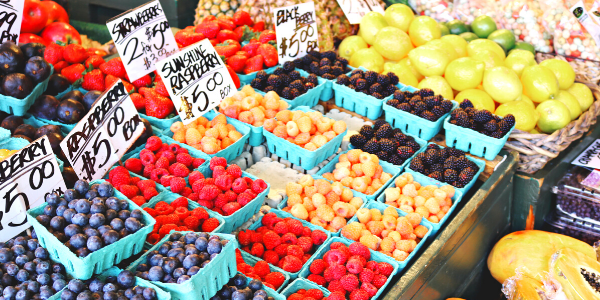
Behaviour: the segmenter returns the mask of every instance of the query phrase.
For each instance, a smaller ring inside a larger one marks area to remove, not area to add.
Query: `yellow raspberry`
[[[213,127],[217,124],[227,124],[227,120],[225,115],[220,113],[216,116],[210,121],[211,126]]]
[[[311,199],[307,197],[303,198],[303,204],[307,210],[308,211],[314,211],[316,208],[313,204]]]
[[[409,255],[407,252],[401,251],[396,249],[392,254],[392,257],[398,261],[403,261],[407,259]]]
[[[322,179],[319,179],[314,181],[314,184],[317,189],[317,192],[321,194],[325,195],[330,192],[332,188],[331,184],[327,181]]]
[[[447,196],[451,198],[454,196],[455,192],[455,188],[449,185],[444,185],[446,186],[441,186],[443,187],[439,188],[445,192],[446,192]]]
[[[186,130],[184,129],[182,129],[174,133],[173,138],[176,141],[181,143],[185,143],[186,142],[185,137]]]
[[[318,226],[325,228],[327,226],[327,222],[326,222],[317,216],[318,217],[313,217],[310,222],[311,223]]]
[[[306,133],[310,132],[310,131],[312,127],[312,123],[311,119],[307,116],[304,116],[296,120],[296,122],[301,133],[302,132]]]
[[[421,225],[419,225],[414,229],[414,233],[417,237],[422,239],[426,234],[428,231],[428,230],[425,226]]]
[[[291,214],[297,218],[304,220],[306,220],[308,217],[308,213],[305,207],[300,203],[298,203],[291,207],[290,212]]]
[[[388,235],[388,237],[392,238],[396,242],[401,240],[401,236],[400,233],[399,233],[395,231],[391,231]]]
[[[363,205],[364,201],[359,197],[354,197],[348,202],[356,209],[358,209]]]
[[[228,130],[226,126],[227,125],[222,124],[218,124],[214,126],[214,130],[215,128],[218,132],[219,133],[218,138],[222,139],[228,136]]]
[[[323,205],[317,208],[317,216],[322,219],[328,222],[331,222],[335,216],[335,214],[333,210],[330,206],[326,205]]]
[[[291,119],[291,111],[287,110],[278,111],[275,117],[277,120],[282,122],[285,123],[289,122]]]
[[[312,186],[307,186],[303,188],[305,189],[304,190],[305,196],[310,197],[312,198],[316,193],[317,195],[317,191],[316,187]]]
[[[230,130],[228,133],[228,137],[234,142],[238,141],[243,135],[239,132],[235,130]]]
[[[411,248],[411,241],[415,242],[412,240],[400,240],[395,243],[395,248],[402,251],[409,253],[412,252],[413,248]]]
[[[375,236],[373,235],[365,235],[360,238],[360,243],[366,246],[372,250],[376,251],[378,249],[380,240]]]
[[[293,194],[288,196],[287,205],[288,206],[290,207],[293,206],[298,203],[302,203],[303,202],[301,196],[297,194]]]
[[[176,132],[184,128],[183,126],[184,126],[182,122],[180,121],[174,123],[170,126],[170,130],[175,133]]]
[[[192,145],[199,144],[201,141],[202,137],[196,128],[190,128],[186,130],[185,135],[185,139],[187,144]]]
[[[387,238],[383,238],[380,244],[380,249],[383,251],[388,252],[392,252],[395,248],[395,242],[392,238],[386,237]]]
[[[256,93],[254,89],[249,85],[245,85],[242,89],[242,90],[240,91],[246,95],[252,95]]]
[[[420,214],[416,213],[408,213],[406,216],[406,218],[413,227],[413,228],[419,225],[422,219],[422,217]]]
[[[386,228],[385,227],[382,221],[371,221],[367,223],[367,229],[373,234],[377,236],[380,236],[382,231]]]
[[[356,215],[360,223],[364,223],[365,224],[371,221],[372,215],[371,216],[371,211],[367,208],[360,208],[356,213]]]
[[[389,215],[384,215],[382,219],[382,222],[385,228],[388,229],[394,229],[396,226],[396,217]]]
[[[397,219],[396,231],[400,233],[403,239],[407,238],[409,235],[413,233],[413,227],[406,217],[401,217]]]
[[[302,185],[292,182],[288,182],[286,186],[286,193],[288,196],[291,195],[296,194],[300,195],[302,192]]]
[[[335,121],[332,126],[333,131],[337,134],[340,134],[347,130],[346,129],[347,127],[345,122],[340,120],[336,121]]]
[[[315,207],[319,207],[323,205],[326,205],[326,199],[323,195],[318,193],[314,193],[311,198],[312,201]],[[340,202],[336,202],[333,207],[334,210],[336,210],[336,206],[335,205]],[[314,187],[306,187],[305,190],[308,188],[313,188],[314,190]],[[307,196],[308,198],[308,193]]]
[[[351,240],[358,241],[361,236],[361,233],[363,229],[358,222],[355,222],[348,224],[342,228],[341,235]]]
[[[335,230],[332,230],[337,232],[337,231],[345,226],[347,222],[345,218],[338,216],[336,216],[331,222],[330,226]]]
[[[304,187],[308,186],[312,186],[314,184],[314,180],[312,176],[310,175],[305,175],[297,182]]]
[[[381,212],[377,209],[375,208],[374,208],[370,209],[370,210],[373,222],[374,221],[380,221],[382,220],[382,216]]]

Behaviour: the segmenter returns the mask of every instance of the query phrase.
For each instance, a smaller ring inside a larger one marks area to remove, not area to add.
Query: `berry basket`
[[[441,129],[445,118],[449,116],[450,112],[442,116],[435,122],[430,121],[408,112],[397,109],[389,105],[384,100],[383,109],[385,112],[385,120],[389,122],[392,127],[400,129],[403,133],[412,135],[420,138],[424,140],[429,140],[435,136]],[[453,106],[452,110],[456,108],[458,104],[456,101],[452,100]],[[401,90],[406,91],[414,88],[406,86]]]
[[[36,128],[47,125],[55,125],[60,127],[61,133],[65,136],[73,129],[76,124],[72,124],[73,127],[69,128],[65,127],[64,124],[57,122],[38,118],[28,113],[23,116],[23,120],[24,124],[28,124],[33,126]]]
[[[170,132],[170,129],[171,125],[178,121],[181,121],[181,119],[177,114],[173,117],[165,119],[161,119],[154,117],[141,113],[139,113],[140,117],[147,120],[151,125],[156,127],[160,129],[163,132]]]
[[[401,171],[402,172],[408,164],[412,158],[416,156],[418,153],[422,152],[426,149],[427,143],[428,142],[417,137],[413,137],[420,147],[421,148],[412,155],[412,156],[405,160],[405,161],[402,165],[398,166],[399,165],[395,165],[393,166],[400,167]],[[356,149],[352,144],[348,144],[348,150]],[[392,165],[394,164],[389,163]]]
[[[18,116],[24,116],[25,114],[34,103],[37,98],[43,94],[46,90],[50,77],[54,71],[54,67],[50,64],[49,64],[51,68],[49,76],[43,81],[37,84],[29,95],[23,99],[19,99],[9,96],[4,95],[0,95],[0,110],[5,112],[11,114]]]
[[[321,78],[319,75],[318,78],[325,80],[325,85],[320,95],[319,99],[323,101],[327,101],[331,100],[334,96],[333,87],[333,85],[336,81],[336,79],[330,79],[332,80]],[[349,65],[346,66],[351,70],[349,72],[345,73],[348,77],[354,68]]]
[[[295,218],[294,216],[285,212],[276,209],[272,209],[268,212],[274,212],[278,217],[282,218],[292,218],[301,221],[303,225],[311,229],[311,231],[320,230],[324,232],[327,236],[326,241],[330,240],[332,236],[330,232],[326,230],[319,226],[313,224],[306,221]],[[304,267],[308,267],[313,260],[314,260],[315,256],[323,246],[322,243],[317,249],[313,255],[304,263],[303,267],[300,271],[293,273],[282,270],[281,271],[284,275],[289,276],[290,279],[293,280],[297,278]],[[262,223],[262,216],[252,224],[248,229],[255,230],[263,226]],[[255,259],[260,261],[260,259],[248,253],[241,249],[242,252]],[[272,268],[274,266],[269,263]]]
[[[29,145],[30,143],[26,140],[21,138],[17,138],[9,137],[5,139],[0,139],[0,149],[15,150],[20,150]],[[55,158],[59,166],[60,171],[62,172],[64,167],[64,162],[58,158],[55,153]],[[0,130],[0,134],[5,134],[5,132],[1,131]],[[10,137],[10,131],[8,131],[9,135]]]
[[[376,199],[379,194],[383,192],[387,187],[403,170],[406,163],[401,166],[397,166],[387,162],[380,160],[379,163],[382,166],[383,172],[389,173],[391,174],[391,178],[377,190],[375,194],[369,195],[353,190],[353,192],[359,196],[367,201],[371,201]],[[317,175],[322,176],[324,173],[333,172],[335,168],[335,166],[339,161],[339,159],[342,154],[346,154],[349,150],[347,150],[340,153],[332,160],[326,165],[317,172]],[[419,152],[425,147],[427,146],[422,146]],[[420,140],[419,143],[421,145]]]
[[[382,106],[387,100],[391,99],[392,95],[388,96],[383,99],[378,99],[370,95],[358,92],[344,85],[333,82],[332,84],[332,88],[335,94],[335,104],[339,107],[355,112],[370,119],[374,120],[380,117],[382,113]]]
[[[282,285],[275,291],[273,292],[281,293],[282,290],[286,287],[290,280],[290,278],[289,273],[275,266],[271,265],[269,265],[271,271],[274,272],[278,272],[283,274],[285,278],[285,279]],[[251,255],[244,251],[240,251],[245,263],[253,267],[257,262],[263,260],[261,259],[256,257],[252,255]]]
[[[159,134],[158,135],[154,134],[157,136],[165,143],[170,144],[176,144],[183,148],[187,149],[190,155],[194,158],[200,158],[206,160],[205,164],[210,161],[210,157],[205,153],[190,146],[186,144],[180,143],[167,136]],[[130,158],[140,158],[140,153],[145,147],[145,143],[124,155],[122,159],[124,161]]]
[[[209,235],[216,235],[223,239],[231,241],[226,244],[213,260],[199,272],[191,277],[189,280],[181,284],[157,282],[150,282],[170,293],[172,298],[176,300],[185,299],[189,299],[208,300],[218,292],[222,286],[226,284],[237,272],[235,254],[236,243],[232,235],[216,233],[212,233]],[[143,255],[126,268],[129,270],[135,272],[137,266],[145,262],[148,254],[158,249],[163,243],[167,242],[174,230],[172,232],[151,248]],[[188,232],[178,232],[184,234]]]
[[[0,141],[3,141],[7,139],[11,138],[11,134],[10,130],[0,127]]]
[[[288,298],[288,297],[296,292],[301,289],[307,290],[310,289],[317,289],[322,291],[324,296],[325,297],[329,296],[330,292],[326,289],[323,287],[303,278],[297,278],[282,291],[281,293],[284,297]]]
[[[426,243],[428,239],[433,237],[434,233],[432,226],[432,224],[424,219],[422,219],[420,224],[426,227],[429,230],[409,255],[404,261],[396,261],[400,271],[407,267],[407,266],[416,255],[422,246]],[[365,206],[365,208],[372,209],[376,209],[382,212],[387,208],[391,206],[375,201],[371,201],[373,202],[368,202]],[[399,216],[404,216],[407,214],[399,209],[395,208]],[[358,222],[358,219],[355,215],[347,224]],[[342,236],[340,237],[351,243],[356,242],[352,240]]]
[[[342,141],[348,130],[338,135],[321,147],[313,151],[308,150],[303,148],[275,135],[263,128],[263,133],[265,136],[267,145],[270,152],[296,165],[299,165],[306,170],[310,170],[337,152],[340,147]],[[303,106],[295,109],[305,112],[313,111],[307,107]]]
[[[500,139],[485,135],[469,128],[466,128],[456,125],[450,123],[451,116],[448,116],[444,121],[443,126],[445,130],[446,144],[447,146],[456,148],[477,156],[482,157],[488,160],[493,160],[495,157],[502,149],[515,127],[515,125]]]
[[[392,265],[394,269],[383,286],[379,288],[377,294],[370,299],[377,299],[385,290],[392,280],[392,279],[400,270],[398,262],[394,259],[386,255],[369,249],[371,256],[371,260],[378,262],[386,262]],[[338,237],[334,237],[325,242],[325,244],[312,256],[316,259],[322,259],[325,253],[330,250],[330,245],[335,242],[340,242],[347,246],[354,243],[344,238]],[[310,273],[309,265],[305,265],[300,272],[300,278],[308,280],[307,278]]]
[[[414,180],[418,182],[422,185],[428,185],[432,184],[439,187],[447,184],[442,182],[435,179],[429,177],[419,172],[417,172],[411,169],[409,164],[406,168],[405,172],[409,173],[413,176]],[[485,161],[471,157],[467,155],[465,157],[475,163],[479,168],[476,174],[474,175],[472,180],[462,188],[455,187],[455,190],[460,191],[462,195],[466,194],[468,190],[472,187],[479,176],[483,171],[485,167]]]
[[[436,234],[445,223],[449,217],[453,212],[459,203],[462,199],[463,195],[460,191],[455,188],[455,195],[451,198],[453,202],[452,206],[450,208],[444,217],[437,223],[433,223],[428,220],[424,218],[422,222],[430,226],[431,227],[431,231],[429,235],[430,238],[434,238]],[[385,193],[382,193],[377,199],[378,203],[383,203],[386,207],[390,205],[385,204],[386,200]],[[409,214],[398,208],[396,208],[400,216],[405,216]],[[397,186],[393,183],[387,187],[390,188],[394,188]],[[368,208],[372,208],[367,205]],[[368,203],[373,203],[372,201]]]
[[[285,98],[280,96],[280,98],[289,104],[288,109],[299,108],[297,107],[304,106],[313,107],[318,104],[319,99],[321,94],[327,83],[325,79],[317,76],[317,79],[319,84],[315,87],[307,91],[306,93],[299,96],[292,100],[289,100]],[[310,75],[306,71],[299,69],[295,69],[304,77],[308,77]],[[256,92],[264,96],[266,93],[262,91],[257,89]],[[275,70],[271,70],[268,74],[270,74]]]
[[[229,162],[241,155],[244,149],[244,146],[248,140],[250,136],[251,131],[250,127],[246,124],[238,120],[228,118],[228,122],[234,126],[238,132],[240,132],[243,136],[237,141],[226,148],[214,154],[203,154],[212,157],[223,157]],[[202,115],[210,121],[214,118],[219,114],[215,110],[211,110]],[[163,135],[172,138],[174,133],[167,128],[167,129],[163,131]],[[173,140],[175,142],[181,145],[184,145],[184,143],[180,143]]]
[[[236,73],[240,81],[240,86],[243,86],[251,83],[252,80],[255,79],[258,71],[253,72],[248,74],[244,74]],[[278,67],[282,67],[279,65],[278,65],[265,69],[264,70],[264,71],[270,74],[271,73]]]
[[[143,246],[147,236],[152,231],[155,221],[148,213],[142,210],[143,220],[144,226],[135,233],[127,236],[110,245],[104,247],[94,252],[83,258],[79,257],[68,248],[55,237],[41,224],[36,219],[37,216],[42,214],[47,203],[43,203],[41,206],[27,210],[27,220],[34,228],[37,234],[40,245],[48,250],[52,259],[63,264],[68,274],[75,278],[79,279],[86,280],[99,273],[142,251]],[[140,209],[136,204],[129,200],[123,195],[115,189],[114,196],[119,199],[128,201],[129,206],[129,210]],[[90,184],[102,183],[105,180],[94,180]]]

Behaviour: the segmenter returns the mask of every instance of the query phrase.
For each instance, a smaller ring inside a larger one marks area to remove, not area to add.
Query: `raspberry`
[[[130,180],[129,184],[132,185],[138,186],[137,185],[137,183],[142,180],[141,179],[140,177],[131,177]]]
[[[324,277],[327,281],[338,280],[343,276],[346,275],[346,268],[342,265],[329,265],[329,267],[325,269],[324,273],[323,274]]]
[[[172,175],[182,177],[186,177],[188,176],[190,172],[189,170],[184,164],[176,162],[170,166],[169,167],[169,171]]]
[[[305,226],[303,226],[303,231],[302,236],[311,237],[312,233],[312,230],[309,228]],[[314,244],[314,241],[313,242]]]
[[[201,166],[201,165],[205,163],[205,160],[201,158],[194,158],[193,161],[192,166],[193,168],[197,168]]]
[[[265,276],[265,282],[270,284],[274,286],[275,287],[280,287],[283,283],[285,281],[285,277],[282,273],[278,272],[273,272]]]
[[[153,169],[150,175],[150,179],[154,180],[156,182],[160,182],[160,179],[164,176],[169,175],[169,172],[165,169],[159,168]]]
[[[311,274],[307,276],[307,279],[319,285],[324,286],[326,282],[326,281],[322,276],[314,274]],[[344,299],[343,295],[341,299],[345,300],[345,297]]]
[[[251,235],[245,230],[241,230],[238,234],[238,243],[239,241],[240,245],[245,246],[249,245],[251,242]]]
[[[139,194],[139,190],[136,186],[125,184],[123,185],[121,185],[118,189],[126,198],[131,199]]]
[[[213,209],[214,207],[213,202],[209,201],[201,200],[195,200],[191,197],[190,196],[190,201],[191,200],[197,201],[198,204],[209,209]],[[196,195],[198,195],[195,193],[193,193],[189,196]]]
[[[215,181],[215,185],[223,191],[226,191],[230,189],[233,182],[233,178],[229,175],[221,175],[218,177],[216,177]]]
[[[366,268],[374,272],[375,272],[378,263],[374,261],[368,261],[366,265]]]
[[[299,246],[295,245],[289,245],[287,248],[287,255],[290,256],[295,256],[299,258],[302,258],[304,255],[304,251]]]
[[[215,156],[211,158],[209,167],[210,167],[211,171],[212,169],[213,171],[216,166],[221,166],[225,168],[227,167],[227,162],[225,158]]]
[[[349,273],[356,274],[360,274],[364,267],[364,265],[360,259],[350,259],[346,264],[346,268],[347,268]]]
[[[129,172],[125,167],[121,166],[118,166],[109,171],[109,181],[112,181],[114,175],[119,173],[128,174],[129,174]]]
[[[348,274],[343,276],[340,280],[340,281],[342,285],[345,290],[351,292],[357,289],[359,285],[359,281],[355,274]]]
[[[373,284],[365,282],[363,282],[360,287],[360,289],[366,291],[369,295],[369,297],[373,297],[377,294],[378,290]]]
[[[226,175],[226,171],[224,167],[220,166],[216,166],[213,171],[212,178],[217,178],[222,175]]]
[[[143,208],[150,216],[154,217],[158,216],[158,215],[155,209],[148,207],[144,208]]]
[[[279,235],[272,231],[267,231],[263,236],[263,243],[266,249],[271,250],[281,244],[281,239]]]
[[[263,259],[270,264],[275,265],[277,265],[279,261],[279,257],[277,253],[276,252],[271,250],[266,250],[263,256]]]
[[[112,176],[111,184],[116,188],[119,189],[120,186],[125,185],[129,185],[130,181],[130,176],[128,172],[126,173],[118,172]]]
[[[318,245],[320,245],[324,243],[324,242],[327,238],[327,236],[323,231],[319,230],[315,230],[311,232],[311,237],[313,244]]]
[[[375,287],[380,288],[384,286],[387,280],[387,277],[383,275],[379,274],[376,274],[371,282]]]
[[[251,184],[251,188],[254,193],[259,194],[265,190],[266,190],[268,186],[266,182],[265,181],[261,179],[257,179]]]
[[[182,147],[180,145],[173,143],[171,145],[170,143],[168,150],[174,153],[178,154],[178,152]],[[183,149],[188,150],[184,148],[183,148]]]
[[[160,157],[162,157],[166,158],[169,162],[169,164],[176,162],[176,158],[174,153],[168,150],[164,151],[163,150],[160,154]]]
[[[156,136],[149,137],[146,143],[145,148],[151,151],[155,152],[161,149],[163,144],[160,138]]]
[[[237,201],[242,207],[246,205],[252,201],[253,199],[254,201],[255,196],[248,192],[244,192],[239,195],[238,194]]]
[[[241,208],[240,204],[236,202],[230,202],[226,204],[225,204],[222,209],[225,216],[229,216],[233,214]]]
[[[159,230],[159,235],[162,236],[163,236],[170,233],[171,230],[175,230],[177,227],[177,225],[173,224],[164,224]]]
[[[133,202],[137,205],[140,206],[146,203],[146,201],[144,197],[140,195],[136,196],[135,196],[129,200],[131,200]]]
[[[143,166],[141,160],[137,158],[130,158],[126,160],[124,165],[126,169],[137,174],[140,174],[142,171]]]
[[[188,216],[183,220],[183,224],[193,231],[196,231],[200,225],[200,221],[196,218],[192,216]]]
[[[288,233],[288,229],[286,223],[282,222],[277,222],[279,223],[276,223],[273,229],[275,232],[281,235]]]
[[[264,253],[265,250],[263,245],[259,243],[254,243],[251,248],[250,253],[251,254],[257,257],[262,257]]]
[[[190,167],[192,166],[193,160],[193,159],[189,154],[185,153],[180,153],[176,155],[176,161],[183,164],[184,165],[189,168]]]
[[[148,178],[152,177],[151,176],[151,172],[155,169],[155,165],[153,164],[149,164],[145,166],[143,173],[143,177]]]
[[[156,188],[151,187],[144,190],[142,192],[143,195],[146,200],[149,200],[155,196],[156,196],[159,194]]]
[[[374,278],[375,274],[372,270],[365,268],[360,272],[359,277],[360,281],[364,283],[371,283]]]
[[[206,185],[200,190],[199,195],[200,200],[205,200],[210,201],[215,199],[221,191],[219,190],[217,186],[213,185]]]
[[[280,244],[274,248],[274,251],[279,255],[277,256],[282,257],[286,256],[287,252],[287,247],[288,249],[289,244]]]
[[[318,275],[322,274],[327,267],[327,263],[323,260],[321,259],[317,259],[313,261],[310,266],[309,269],[312,274],[316,274]]]
[[[233,164],[226,168],[226,170],[227,174],[232,176],[235,179],[240,178],[242,175],[242,171],[240,167],[237,165]]]
[[[267,262],[260,260],[254,265],[254,270],[256,274],[263,278],[271,272],[270,269],[270,268]]]
[[[369,294],[365,291],[360,289],[357,289],[353,291],[352,292],[350,295],[350,300],[366,300],[370,299],[370,298]]]
[[[175,208],[179,207],[183,207],[187,208],[188,206],[188,202],[187,198],[183,197],[180,197],[173,201],[172,201],[170,205]]]
[[[170,181],[170,185],[171,191],[175,193],[181,193],[186,186],[186,184],[185,179],[181,177],[172,177]]]
[[[315,299],[318,300],[322,299],[324,296],[322,291],[318,289],[308,289],[304,295],[306,297],[310,297]]]
[[[324,260],[330,265],[334,264],[338,264],[342,265],[346,263],[348,256],[344,252],[339,249],[333,249],[329,251],[324,256]]]
[[[232,191],[238,194],[242,193],[243,192],[247,189],[248,189],[248,186],[246,182],[243,178],[239,178],[235,179],[232,185]]]
[[[156,244],[160,238],[160,235],[155,233],[156,234],[150,234],[147,239],[146,241],[151,244]]]
[[[177,207],[174,213],[178,216],[180,220],[183,220],[189,216],[190,216],[190,213],[187,207]]]
[[[394,267],[390,264],[386,262],[379,262],[376,269],[376,272],[387,277],[389,277],[392,273],[394,271]]]
[[[358,242],[354,242],[356,243],[352,243],[349,247],[350,253],[353,255],[358,255],[363,257],[367,260],[369,260],[371,255],[371,254],[368,247]]]
[[[160,178],[160,184],[164,186],[165,187],[170,187],[171,181],[171,179],[175,178],[175,177],[171,175],[167,175]]]
[[[236,201],[237,199],[237,194],[230,190],[229,190],[224,193],[228,203],[229,202]]]
[[[325,299],[330,300],[345,300],[345,293],[337,292],[333,292]]]
[[[220,226],[220,221],[215,218],[209,218],[204,221],[201,227],[203,232],[212,232]]]
[[[288,272],[293,273],[299,272],[303,265],[303,263],[298,257],[292,256],[286,256],[281,260],[282,269]]]
[[[193,183],[200,179],[204,179],[204,175],[200,172],[196,170],[193,170],[189,175],[188,182],[189,180],[190,185],[193,185]]]

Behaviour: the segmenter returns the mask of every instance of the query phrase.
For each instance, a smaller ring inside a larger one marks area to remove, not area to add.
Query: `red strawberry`
[[[271,30],[265,30],[260,33],[259,40],[260,43],[265,44],[270,41],[275,40],[276,40],[276,36],[275,31]]]
[[[201,24],[206,23],[212,22],[217,20],[217,19],[214,15],[210,15],[206,17],[201,21]]]
[[[259,42],[251,41],[249,43],[242,47],[242,50],[248,53],[249,57],[252,57],[256,55],[258,47],[261,45]]]
[[[204,39],[205,37],[202,33],[196,32],[195,33],[193,29],[191,30],[181,30],[176,33],[175,36],[176,41],[184,47],[195,43],[200,41]]]
[[[119,78],[113,75],[106,75],[105,80],[105,89],[108,89],[113,86],[115,82],[118,82],[116,81],[120,79]]]
[[[236,24],[234,22],[233,18],[225,15],[224,15],[217,17],[217,22],[221,30],[232,30],[236,28]]]
[[[164,83],[160,77],[161,76],[157,76],[155,80],[155,87],[156,92],[165,97],[169,97],[169,94]]]
[[[122,81],[125,88],[129,93],[133,92],[137,91],[136,90],[135,86],[126,80],[123,79]]]
[[[98,55],[90,55],[83,65],[87,68],[91,65],[94,67],[92,68],[99,68],[100,65],[106,61],[100,56]]]
[[[232,56],[237,52],[241,50],[241,46],[240,45],[237,41],[231,40],[226,40],[226,41],[222,43],[215,46],[215,49],[219,55],[221,55],[227,58],[228,57]]]
[[[211,21],[207,22],[203,22],[195,27],[195,32],[200,33],[201,33],[207,38],[212,39],[216,37],[220,29],[220,27],[217,21]]]
[[[265,65],[268,67],[272,67],[278,64],[278,56],[277,49],[273,46],[269,44],[262,44],[257,50],[258,54],[263,56]]]
[[[152,80],[150,76],[149,75],[145,75],[131,83],[138,89],[141,87],[147,87],[151,85],[152,84]]]
[[[93,90],[104,91],[105,86],[104,77],[105,77],[103,73],[98,69],[95,69],[91,71],[86,73],[83,77],[82,88],[87,90],[89,91]]]
[[[253,26],[253,30],[256,32],[260,32],[264,30],[265,28],[265,22],[263,21],[257,21]]]
[[[61,70],[61,74],[67,78],[71,84],[79,79],[84,75],[82,74],[85,70],[85,67],[81,64],[73,64],[73,65],[66,67]]]
[[[146,115],[162,119],[166,118],[170,114],[174,112],[174,106],[172,101],[168,98],[159,95],[158,93],[154,92],[156,94],[149,97],[145,97],[146,99]]]
[[[246,61],[249,59],[246,55],[238,54],[232,56],[227,59],[227,64],[237,73],[241,73],[246,65]]]
[[[58,63],[59,62],[64,60],[63,56],[64,50],[64,46],[59,45],[55,43],[51,43],[45,48],[44,55],[44,59],[50,63],[54,65]],[[56,67],[55,70],[56,72]]]
[[[112,75],[118,77],[122,79],[125,79],[127,75],[126,72],[125,68],[122,61],[120,57],[116,57],[103,64],[102,63],[99,67],[102,72],[108,75]]]
[[[146,101],[144,97],[141,94],[137,93],[133,93],[129,95],[131,96],[130,97],[135,106],[138,111],[144,110],[145,109]]]
[[[264,60],[262,55],[256,55],[256,56],[249,58],[246,62],[246,66],[244,69],[244,74],[247,74],[255,72],[263,69],[263,64]]]
[[[238,34],[231,30],[226,29],[219,31],[219,33],[217,35],[217,40],[218,38],[219,42],[223,42],[226,40],[230,40],[228,39],[239,41],[240,37]]]
[[[82,63],[89,57],[89,55],[83,46],[82,46],[78,44],[70,44],[66,46],[65,46],[63,54],[64,60],[68,62],[73,64]]]
[[[63,60],[53,65],[54,67],[54,72],[56,73],[60,73],[65,67],[70,66],[68,65],[70,64]]]
[[[237,10],[233,15],[233,20],[236,26],[241,26],[245,25],[252,26],[254,22],[253,22],[249,13],[245,11],[239,10]]]
[[[236,88],[237,89],[239,89],[241,85],[240,79],[239,78],[236,72],[228,65],[226,65],[226,67],[233,81]]]

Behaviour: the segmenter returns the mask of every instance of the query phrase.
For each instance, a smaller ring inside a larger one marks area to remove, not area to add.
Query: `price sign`
[[[10,40],[18,44],[18,39],[20,32],[23,11],[24,9],[24,0],[4,0],[0,2],[0,44]]]
[[[361,20],[364,15],[371,11],[380,12],[378,13],[384,14],[385,12],[384,8],[381,3],[377,0],[337,0],[337,1],[349,22],[352,24],[359,24]]]
[[[592,168],[596,169],[600,169],[600,139],[597,139],[589,146],[576,158],[571,162],[572,164],[584,167]]]
[[[276,20],[275,29],[277,33],[277,41],[280,64],[302,57],[309,51],[319,51],[318,42],[318,35],[316,21],[315,7],[313,2],[304,3],[275,9],[274,18]]]
[[[156,62],[178,52],[178,47],[165,15],[159,1],[155,0],[133,9],[127,11],[122,14],[107,21],[107,26],[113,40],[122,59],[129,78],[134,81],[145,75],[154,71]]]
[[[185,125],[190,123],[208,111],[218,106],[222,100],[231,95],[236,91],[235,85],[221,58],[207,38],[183,49],[174,55],[157,63],[157,72],[161,76],[178,113]]]
[[[80,178],[88,181],[102,178],[111,166],[116,163],[144,131],[144,126],[126,89],[121,80],[117,81],[98,98],[88,113],[63,140],[60,145],[67,158]]]
[[[54,191],[62,192],[67,189],[48,138],[43,136],[0,162],[0,242],[10,239],[31,226],[26,221],[26,211],[30,208],[41,205],[45,200],[46,195]]]

